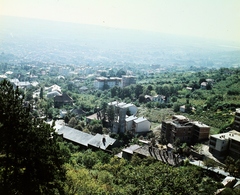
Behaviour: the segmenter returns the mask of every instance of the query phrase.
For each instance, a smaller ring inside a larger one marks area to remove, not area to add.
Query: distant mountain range
[[[24,61],[38,61],[65,64],[90,64],[94,65],[105,64],[160,64],[164,66],[172,65],[201,66],[239,66],[240,60],[240,44],[236,43],[219,42],[211,40],[157,33],[145,31],[122,29],[110,28],[94,25],[90,25],[33,19],[5,16],[0,16],[0,51],[8,54],[12,54]]]

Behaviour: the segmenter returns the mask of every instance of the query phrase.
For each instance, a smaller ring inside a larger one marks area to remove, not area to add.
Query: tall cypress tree
[[[23,106],[24,95],[17,87],[15,91],[9,81],[5,80],[0,82],[0,194],[61,194],[62,190],[62,183],[65,178],[65,172],[62,166],[64,162],[58,144],[54,130],[50,125],[32,118],[30,114],[30,109]]]

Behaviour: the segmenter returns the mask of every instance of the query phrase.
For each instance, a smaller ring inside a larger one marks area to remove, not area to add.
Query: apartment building
[[[95,81],[94,80],[94,85],[96,89],[102,90],[106,88],[111,88],[115,86],[121,86],[121,83],[122,79],[117,77],[112,77],[108,78],[104,77],[97,77]]]
[[[210,152],[215,156],[218,158],[224,158],[229,155],[230,156],[236,159],[239,159],[240,157],[240,133],[234,130],[233,130],[226,133],[217,134],[213,135],[210,136],[209,145],[209,152]]]
[[[97,77],[94,83],[95,88],[101,90],[105,89],[105,87],[110,88],[114,87],[115,86],[124,87],[128,86],[132,84],[136,84],[136,78],[135,76],[131,76],[123,75],[122,78],[116,77],[108,77],[110,78],[104,77]]]
[[[144,133],[150,131],[150,129],[151,123],[144,117],[136,117],[137,111],[138,110],[136,106],[134,104],[128,103],[129,104],[122,102],[115,101],[113,102],[108,103],[108,106],[113,106],[114,112],[114,119],[112,128],[112,132],[117,133],[125,133],[126,131],[130,131],[133,133]]]
[[[167,142],[174,143],[177,139],[181,142],[191,143],[195,143],[203,140],[207,140],[209,136],[210,131],[210,127],[200,122],[196,121],[191,121],[187,118],[185,116],[179,115],[173,115],[172,120],[162,121],[161,137],[162,136]]]
[[[233,129],[239,131],[240,133],[240,108],[236,109],[234,121],[233,125]]]
[[[121,83],[121,87],[125,87],[131,85],[132,84],[136,84],[136,77],[135,76],[127,75],[123,75],[122,78]]]

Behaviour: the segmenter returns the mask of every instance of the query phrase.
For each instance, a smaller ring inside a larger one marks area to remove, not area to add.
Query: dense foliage
[[[177,194],[190,195],[199,194],[213,194],[221,185],[210,177],[209,173],[193,166],[173,167],[157,162],[151,158],[141,159],[135,155],[130,162],[123,159],[119,159],[115,157],[111,157],[103,152],[93,152],[90,150],[83,152],[78,152],[73,154],[70,162],[66,164],[67,174],[67,179],[65,189],[65,194],[116,194],[120,195],[139,194],[139,195],[146,194],[170,194],[168,195]],[[215,178],[215,180],[219,180],[219,178]]]
[[[33,119],[30,113],[30,107],[24,107],[23,103],[24,95],[17,89],[15,91],[9,81],[3,80],[0,84],[0,129],[1,133],[0,138],[0,190],[1,194],[54,194],[63,193],[62,187],[65,176],[65,171],[63,167],[64,160],[54,132],[54,129],[44,122]]]

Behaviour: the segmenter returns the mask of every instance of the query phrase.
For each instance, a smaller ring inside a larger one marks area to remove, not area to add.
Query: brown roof
[[[57,102],[73,102],[73,100],[70,96],[66,94],[61,94],[63,95],[56,96],[54,97],[54,101]]]

